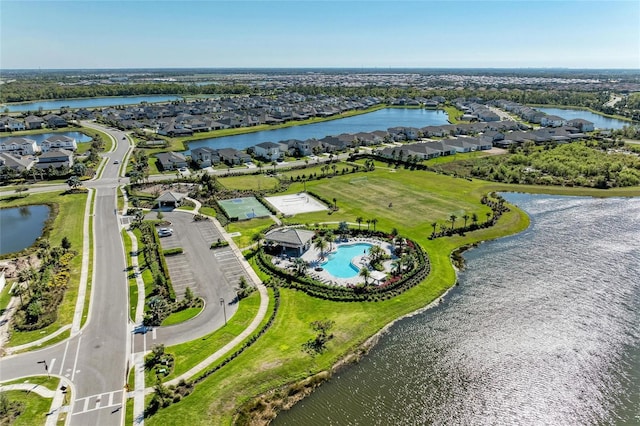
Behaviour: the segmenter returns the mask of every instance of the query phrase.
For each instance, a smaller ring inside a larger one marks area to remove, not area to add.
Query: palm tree
[[[376,224],[378,223],[378,219],[377,218],[373,218],[372,220],[371,218],[371,222],[373,225],[373,229],[375,233],[376,230]]]
[[[368,284],[368,279],[371,275],[371,273],[369,269],[365,266],[359,272],[359,276],[364,278],[364,281],[365,285]]]
[[[391,264],[391,271],[393,275],[399,275],[400,272],[402,268],[402,262],[401,258],[394,260]]]
[[[26,292],[26,288],[20,283],[19,283],[14,286],[12,293],[14,296],[18,296],[20,298],[20,302],[21,308],[23,305],[23,296]]]
[[[334,205],[334,209],[338,210],[337,209],[337,199],[334,197],[332,201],[333,201]]]
[[[305,273],[308,266],[306,262],[301,258],[298,257],[293,260],[294,267],[297,274],[300,275],[306,274]]]
[[[457,218],[458,217],[454,214],[452,214],[449,219],[452,223],[451,230],[455,229],[454,228],[455,222]]]
[[[462,217],[464,220],[464,226],[466,229],[467,223],[467,222],[470,216],[469,215],[465,213]]]
[[[432,235],[435,235],[437,226],[437,222],[432,222],[431,225],[433,227],[433,231]]]
[[[367,219],[366,221],[367,225],[367,229],[369,232],[370,228],[371,219]]]
[[[478,217],[476,213],[473,213],[471,216],[472,223],[475,224],[478,222]]]
[[[327,231],[324,238],[327,243],[329,243],[329,251],[333,250],[332,249],[332,244],[334,239],[334,235],[332,231]]]
[[[324,251],[326,247],[326,241],[322,238],[317,238],[314,243],[314,248],[318,249],[320,251],[320,255],[321,259],[324,259]]]
[[[358,228],[360,231],[361,227],[361,223],[363,222],[363,218],[362,217],[358,217],[357,216],[356,221],[358,224]]]

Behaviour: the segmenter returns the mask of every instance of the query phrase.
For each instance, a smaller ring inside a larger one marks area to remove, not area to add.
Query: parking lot
[[[167,214],[167,218],[172,222],[173,235],[159,238],[163,249],[180,247],[184,250],[182,254],[166,256],[167,265],[174,290],[178,299],[182,299],[188,286],[194,294],[210,301],[217,301],[220,296],[231,302],[233,298],[228,295],[236,293],[232,290],[239,287],[240,277],[244,276],[246,280],[250,281],[243,266],[230,247],[210,249],[210,244],[223,238],[211,221],[194,222],[190,214],[173,212]]]

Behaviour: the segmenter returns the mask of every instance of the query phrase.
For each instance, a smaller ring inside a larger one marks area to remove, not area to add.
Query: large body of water
[[[37,134],[21,136],[16,136],[0,137],[0,141],[2,141],[14,137],[22,137],[34,140],[39,145],[46,139],[52,136],[57,135],[70,137],[76,139],[77,143],[81,143],[90,142],[92,138],[81,132],[74,131],[72,132],[61,132],[49,133]]]
[[[0,255],[17,252],[22,250],[32,245],[37,238],[41,236],[45,222],[49,215],[49,207],[46,205],[33,205],[21,207],[0,209]]]
[[[276,419],[275,425],[376,425],[399,424],[476,425],[589,425],[640,424],[640,220],[640,199],[604,199],[506,194],[507,199],[525,209],[532,217],[531,227],[523,233],[484,244],[466,253],[467,267],[459,276],[459,283],[440,305],[420,314],[398,321],[360,363],[337,374],[313,394]]]
[[[153,103],[162,102],[168,102],[181,99],[182,97],[166,95],[151,95],[147,96],[128,96],[106,97],[87,98],[77,99],[68,99],[44,101],[29,102],[17,104],[10,104],[2,105],[2,109],[8,108],[10,112],[23,112],[28,111],[37,112],[41,106],[43,110],[58,110],[63,107],[67,107],[75,109],[80,108],[91,108],[124,105],[134,105],[143,102]]]
[[[579,118],[593,122],[596,128],[601,129],[622,129],[625,125],[629,127],[632,123],[626,121],[605,117],[601,115],[592,113],[592,112],[583,110],[535,107],[538,110],[544,112],[550,115],[555,115],[568,120]]]
[[[326,136],[348,133],[369,132],[379,130],[386,130],[391,127],[401,126],[414,127],[422,127],[430,125],[439,125],[448,124],[448,116],[444,111],[438,110],[412,109],[408,108],[386,108],[370,113],[317,123],[233,136],[199,140],[189,143],[189,151],[184,152],[188,154],[193,149],[205,146],[216,149],[227,148],[245,149],[263,142],[277,142],[292,139],[304,140],[312,138],[320,139]]]

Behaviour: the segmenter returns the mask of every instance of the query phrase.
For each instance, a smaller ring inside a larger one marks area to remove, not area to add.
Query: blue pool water
[[[330,254],[327,261],[321,265],[323,268],[332,275],[339,278],[350,278],[355,276],[359,273],[359,269],[351,263],[351,259],[357,256],[367,253],[372,246],[371,244],[363,243],[357,243],[359,244],[347,245],[342,245],[338,247],[336,251]]]

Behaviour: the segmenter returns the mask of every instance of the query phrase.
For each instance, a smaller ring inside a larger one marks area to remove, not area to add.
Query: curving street
[[[43,349],[5,357],[0,360],[0,383],[27,376],[49,374],[63,378],[71,386],[74,398],[67,421],[70,425],[120,425],[124,423],[124,404],[128,395],[124,388],[132,361],[141,359],[142,354],[156,343],[170,345],[198,338],[220,327],[238,309],[234,299],[239,277],[243,276],[258,286],[262,297],[260,313],[252,324],[255,328],[265,314],[268,300],[266,291],[234,245],[226,249],[209,250],[211,242],[223,237],[220,228],[213,222],[194,222],[191,213],[167,212],[166,216],[176,232],[166,243],[183,247],[186,253],[181,256],[186,260],[192,281],[192,289],[207,302],[206,309],[193,320],[142,335],[132,333],[134,325],[128,318],[128,285],[126,260],[120,234],[122,226],[117,208],[117,192],[121,179],[118,174],[130,148],[125,132],[105,128],[92,123],[82,123],[87,127],[99,129],[109,134],[116,142],[114,150],[102,155],[107,158],[102,174],[96,180],[85,182],[85,186],[95,190],[94,219],[94,255],[93,278],[89,277],[91,295],[88,321],[82,329],[74,322],[71,337],[62,342]],[[35,188],[32,192],[60,190],[59,185]],[[144,384],[136,383],[137,399],[144,395]],[[220,298],[225,300],[224,310],[220,303]],[[141,414],[138,402],[136,416]],[[138,418],[137,424],[144,422]],[[43,364],[49,369],[44,371]]]

